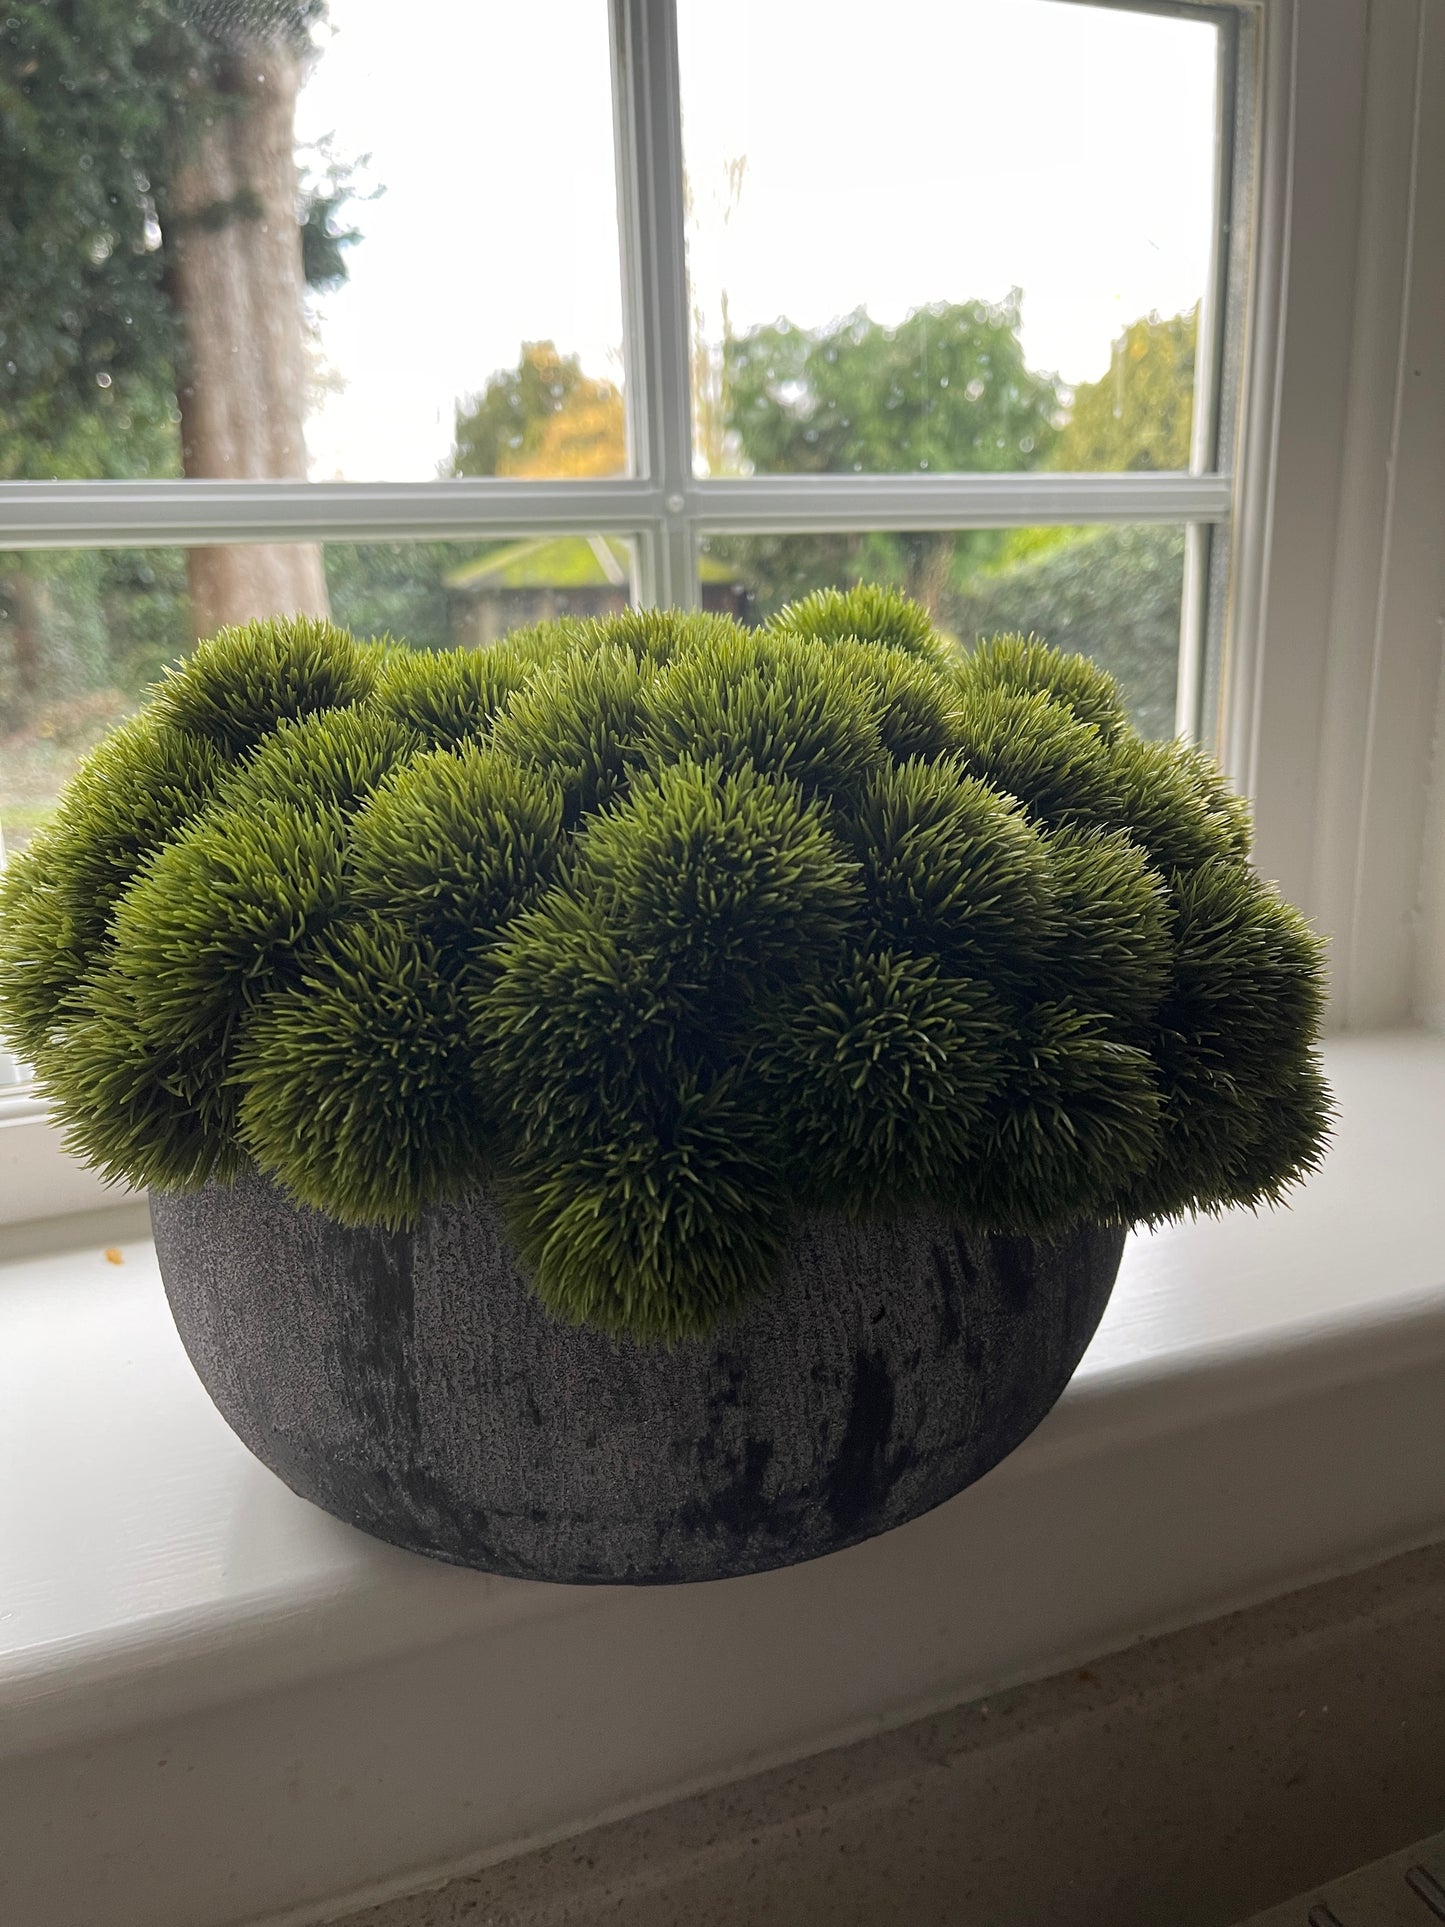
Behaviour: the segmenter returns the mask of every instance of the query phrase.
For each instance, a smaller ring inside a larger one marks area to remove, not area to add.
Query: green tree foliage
[[[232,85],[234,65],[252,44],[282,44],[302,56],[325,0],[229,0],[221,7],[190,0],[17,0],[0,14],[0,479],[133,478],[181,473],[181,393],[189,375],[177,249],[189,226],[242,228],[260,218],[255,196],[244,186],[230,202],[193,209],[178,206],[176,184],[216,125],[243,120],[248,108]],[[60,556],[38,552],[0,559],[0,708],[29,734],[6,747],[22,788],[44,792],[46,764],[61,754],[61,738],[125,707],[193,635],[186,557],[177,553]],[[353,195],[352,170],[324,148],[303,160],[297,219],[303,272],[310,285],[331,286],[346,275],[344,250],[359,237],[343,213]]]
[[[1029,629],[1061,648],[1087,654],[1102,664],[1123,686],[1135,724],[1148,737],[1172,736],[1175,724],[1175,698],[1183,573],[1183,532],[1175,527],[1078,530],[1057,529],[1019,531],[1007,538],[999,562],[979,572],[945,605],[942,617],[965,644],[1007,629]],[[1114,345],[1108,374],[1076,389],[1068,419],[1047,453],[1047,467],[1066,472],[1176,470],[1188,467],[1192,415],[1197,309],[1168,318],[1144,317],[1129,325]]]
[[[1182,470],[1189,466],[1198,310],[1163,319],[1153,315],[1132,322],[1114,344],[1109,372],[1099,380],[1076,388],[1069,418],[1050,450],[1047,465],[1062,472]]]
[[[176,374],[183,339],[168,280],[174,230],[168,188],[197,120],[228,109],[221,88],[225,61],[247,32],[281,33],[301,43],[324,9],[324,0],[240,0],[222,12],[184,0],[13,0],[0,19],[0,359],[0,477],[177,472],[180,458],[174,432]],[[323,166],[297,213],[309,266],[320,284],[345,276],[341,248],[357,237],[338,218],[349,193],[346,171]],[[239,207],[214,211],[211,219],[245,218]]]
[[[824,474],[1027,470],[1042,464],[1052,446],[1060,398],[1055,381],[1028,368],[1019,337],[1022,294],[1017,289],[998,305],[978,301],[922,307],[894,327],[877,323],[861,308],[838,322],[809,331],[783,319],[726,342],[722,381],[728,425],[746,467],[754,473]],[[1001,549],[1002,537],[990,531],[967,535],[793,536],[714,542],[714,553],[738,562],[763,614],[817,587],[848,584],[863,576],[889,578],[939,616],[951,586]]]
[[[1019,336],[1021,293],[1017,290],[997,306],[979,301],[922,307],[892,328],[873,321],[862,308],[828,327],[808,331],[784,320],[733,339],[724,348],[730,420],[750,469],[757,473],[999,472],[1037,466],[1050,446],[1059,398],[1054,381],[1027,368]]]
[[[975,1231],[1051,1237],[1081,1219],[1114,1224],[1273,1198],[1319,1159],[1329,1110],[1314,1051],[1323,990],[1318,942],[1249,868],[1241,807],[1198,751],[1144,742],[1127,726],[1121,692],[1100,668],[1015,637],[958,658],[896,592],[812,597],[761,633],[717,617],[658,612],[528,631],[482,657],[361,645],[319,620],[278,620],[223,633],[167,678],[150,709],[95,752],[40,841],[0,882],[0,1019],[38,1064],[77,1148],[108,1172],[178,1189],[227,1178],[249,1157],[291,1196],[348,1223],[403,1224],[482,1181],[498,1186],[539,1295],[560,1315],[649,1338],[691,1335],[767,1284],[795,1208],[890,1213],[926,1201]],[[924,748],[903,751],[884,719],[893,677],[869,661],[902,667]]]
[[[459,476],[517,475],[607,475],[620,473],[625,464],[625,434],[621,395],[613,383],[583,374],[578,356],[563,356],[549,340],[523,344],[517,368],[494,374],[482,392],[458,403],[449,473]]]

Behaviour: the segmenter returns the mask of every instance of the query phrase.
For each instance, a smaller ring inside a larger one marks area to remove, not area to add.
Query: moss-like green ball
[[[248,625],[204,643],[82,767],[59,810],[0,883],[0,1025],[38,1067],[75,1147],[108,1175],[180,1190],[258,1166],[293,1198],[349,1225],[410,1225],[430,1205],[494,1186],[540,1297],[562,1317],[666,1341],[701,1332],[768,1283],[798,1207],[884,1214],[926,1203],[970,1230],[1050,1237],[1083,1219],[1112,1224],[1276,1199],[1321,1157],[1330,1109],[1316,1055],[1324,973],[1316,938],[1248,866],[1249,813],[1199,750],[1135,736],[1111,680],[1089,663],[1010,636],[961,658],[897,591],[861,587],[805,597],[757,633],[724,616],[659,610],[539,626],[476,652],[361,643],[309,617]]]

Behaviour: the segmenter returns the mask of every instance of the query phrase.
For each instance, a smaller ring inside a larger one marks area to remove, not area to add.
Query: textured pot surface
[[[214,1401],[245,1444],[295,1491],[375,1536],[460,1564],[527,1577],[576,1582],[672,1582],[722,1577],[798,1562],[867,1538],[931,1509],[988,1471],[1037,1425],[1064,1389],[1100,1320],[1119,1264],[1125,1233],[1084,1225],[1058,1244],[965,1236],[944,1216],[924,1211],[865,1226],[828,1214],[798,1219],[777,1284],[707,1338],[662,1349],[556,1323],[528,1291],[491,1200],[430,1210],[413,1233],[347,1229],[289,1202],[267,1181],[254,1176],[187,1196],[151,1195],[161,1272],[182,1340]]]

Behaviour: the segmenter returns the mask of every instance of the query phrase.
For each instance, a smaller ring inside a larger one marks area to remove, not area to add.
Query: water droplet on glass
[[[112,378],[109,373],[103,371],[96,374],[97,385],[103,389],[107,389],[111,387],[112,383]]]

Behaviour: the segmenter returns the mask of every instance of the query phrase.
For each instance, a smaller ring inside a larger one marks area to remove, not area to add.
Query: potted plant
[[[1108,675],[1019,636],[959,655],[901,595],[863,588],[809,596],[757,633],[719,617],[653,611],[531,629],[478,653],[363,643],[311,618],[256,623],[201,644],[79,771],[56,816],[6,876],[0,901],[0,1022],[48,1087],[73,1147],[105,1173],[149,1186],[160,1265],[182,1338],[220,1409],[250,1448],[298,1491],[379,1536],[459,1563],[560,1580],[674,1581],[761,1569],[847,1545],[930,1508],[982,1474],[1030,1431],[1063,1390],[1105,1307],[1128,1225],[1276,1197],[1320,1158],[1329,1105],[1315,1054],[1322,976],[1316,938],[1250,867],[1248,814],[1200,751],[1138,738]]]

